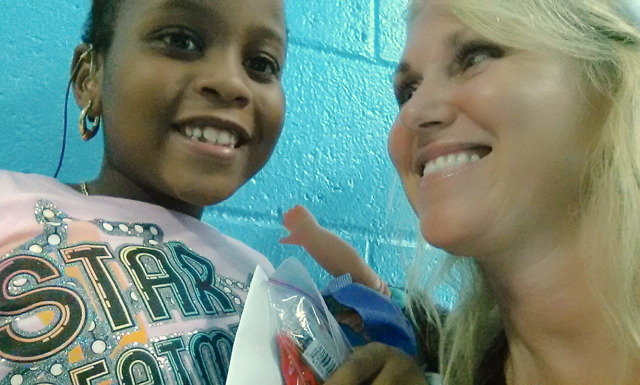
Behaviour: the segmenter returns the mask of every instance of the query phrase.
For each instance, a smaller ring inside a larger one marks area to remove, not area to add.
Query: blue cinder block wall
[[[316,215],[320,223],[349,240],[379,273],[394,285],[402,285],[405,277],[400,254],[411,255],[415,244],[414,220],[387,154],[387,134],[397,111],[391,85],[393,71],[401,52],[405,34],[404,15],[407,0],[288,0],[286,6],[290,35],[288,58],[284,75],[288,109],[283,134],[269,165],[227,202],[207,209],[204,219],[225,233],[241,240],[268,256],[275,266],[287,257],[296,256],[303,261],[319,285],[329,278],[299,247],[279,245],[278,239],[287,233],[281,225],[281,213],[296,204],[304,204]],[[65,88],[74,46],[79,42],[81,28],[89,6],[89,0],[0,0],[0,147],[0,168],[53,175],[60,151]],[[77,135],[76,123],[79,111],[72,100],[69,109],[69,137],[66,156],[60,179],[66,183],[92,179],[98,172],[102,155],[101,138],[84,144]]]

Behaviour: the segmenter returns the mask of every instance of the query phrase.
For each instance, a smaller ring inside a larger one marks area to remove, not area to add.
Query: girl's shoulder
[[[44,175],[24,173],[0,169],[0,197],[6,197],[8,193],[13,193],[17,194],[30,191],[39,190],[47,191],[52,189],[69,190],[73,191],[72,189],[55,179]]]
[[[261,265],[268,274],[274,269],[265,256],[240,241],[223,234],[210,224],[184,214],[172,211],[154,204],[127,199],[107,196],[86,196],[57,180],[48,176],[0,170],[0,210],[4,215],[0,215],[0,233],[5,228],[13,228],[20,223],[32,226],[36,214],[49,208],[49,212],[53,212],[75,221],[82,221],[97,224],[101,233],[105,236],[125,236],[136,229],[146,229],[153,230],[150,241],[161,242],[167,240],[181,241],[214,256],[232,256],[230,263],[230,268],[253,271],[256,265]]]

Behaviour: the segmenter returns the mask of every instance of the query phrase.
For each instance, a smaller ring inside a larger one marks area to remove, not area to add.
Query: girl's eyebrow
[[[217,15],[215,8],[210,0],[167,0],[158,6],[158,10],[163,11],[179,9],[200,14],[208,13],[213,15]],[[254,32],[267,40],[272,40],[284,47],[286,47],[287,36],[284,36],[276,30],[267,26],[259,26],[255,28]]]
[[[286,47],[286,37],[279,33],[275,30],[269,27],[265,26],[259,26],[252,30],[266,40],[272,40],[274,41],[283,47]]]
[[[160,4],[158,8],[161,10],[176,9],[176,8],[183,9],[189,11],[194,11],[201,12],[206,11],[210,11],[214,8],[208,4],[208,1],[196,0],[168,0]]]

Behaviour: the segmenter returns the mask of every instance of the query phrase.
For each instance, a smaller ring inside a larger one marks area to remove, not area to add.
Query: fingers
[[[294,227],[298,225],[301,218],[303,217],[305,208],[299,205],[296,205],[283,214],[283,225],[289,230]]]
[[[385,364],[384,360],[380,358],[375,350],[370,348],[374,343],[361,348],[356,348],[352,353],[324,385],[346,385],[367,384],[371,382],[383,368]]]
[[[280,244],[301,245],[300,244],[296,237],[292,235],[289,235],[289,236],[282,238],[279,241]]]
[[[338,323],[346,325],[350,327],[356,332],[361,333],[364,329],[364,322],[361,316],[354,310],[349,308],[341,309],[332,312],[335,318]],[[368,340],[367,336],[362,336],[364,337]]]
[[[282,223],[285,228],[290,231],[291,229],[294,225],[295,219],[295,214],[291,211],[294,209],[291,209],[284,213],[283,214],[283,219]]]
[[[410,357],[406,357],[412,360],[410,361],[395,362],[387,364],[371,384],[372,385],[391,385],[389,384],[398,385],[402,384],[421,385],[430,385],[425,375],[418,366]]]
[[[342,365],[324,385],[351,385],[362,384],[385,385],[400,385],[404,384],[419,385],[428,385],[427,381],[414,359],[397,349],[380,343],[372,343],[360,348],[356,348]]]
[[[294,212],[298,215],[303,216],[312,216],[311,212],[303,206],[301,205],[297,205],[291,210]]]
[[[314,216],[304,207],[300,205],[296,205],[283,214],[283,225],[287,230],[291,231],[297,228],[312,228],[318,224]]]
[[[324,385],[334,385],[361,384],[368,383],[375,378],[382,370],[387,363],[385,359],[389,356],[385,353],[389,347],[385,345],[377,343],[372,343],[363,347],[357,348],[354,351],[345,361],[342,365]]]

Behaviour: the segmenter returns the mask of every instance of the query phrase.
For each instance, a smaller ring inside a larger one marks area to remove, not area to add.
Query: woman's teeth
[[[474,162],[480,160],[480,155],[473,153],[468,153],[464,152],[462,153],[452,154],[441,156],[434,160],[427,163],[424,168],[423,172],[423,176],[436,172],[440,171],[447,168],[455,167],[461,165],[465,163]]]
[[[186,127],[184,132],[187,137],[193,140],[206,143],[228,147],[235,147],[238,141],[237,137],[229,132],[210,127],[200,128],[202,127]]]

